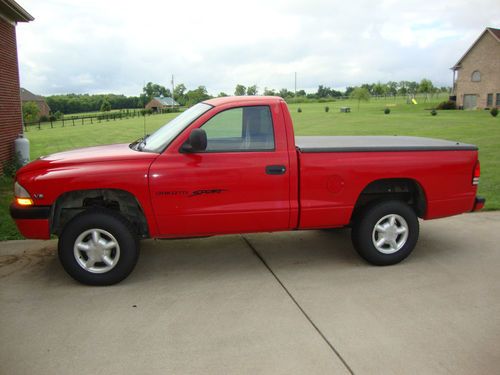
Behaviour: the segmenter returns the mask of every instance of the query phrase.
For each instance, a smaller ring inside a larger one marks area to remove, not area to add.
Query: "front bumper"
[[[51,206],[35,206],[23,207],[13,203],[10,207],[10,215],[14,220],[20,232],[24,237],[32,239],[50,239],[50,228],[49,219],[51,210]]]

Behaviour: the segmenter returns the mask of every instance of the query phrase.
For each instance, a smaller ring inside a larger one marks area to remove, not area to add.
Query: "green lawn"
[[[494,118],[486,111],[438,111],[437,116],[431,116],[430,109],[436,105],[436,101],[425,103],[420,97],[418,105],[406,104],[406,99],[373,99],[368,103],[362,102],[358,111],[358,103],[350,100],[322,103],[306,103],[289,105],[294,122],[296,135],[404,135],[432,137],[472,143],[479,146],[482,172],[479,192],[487,199],[486,209],[492,210],[500,208],[500,117]],[[144,122],[142,117],[82,125],[59,127],[51,129],[49,124],[42,125],[42,129],[31,128],[26,134],[31,143],[31,159],[56,152],[86,146],[130,142],[144,135]],[[12,182],[4,177],[0,182],[0,240],[20,238],[8,214],[8,204],[11,199]],[[146,116],[146,133],[151,133],[178,114],[174,113],[150,116]],[[340,107],[351,107],[351,113],[340,113]],[[392,110],[388,116],[382,112],[386,107]],[[325,106],[329,107],[329,113],[325,112]],[[298,112],[299,106],[303,112]]]

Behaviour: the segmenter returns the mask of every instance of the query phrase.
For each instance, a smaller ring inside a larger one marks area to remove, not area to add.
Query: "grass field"
[[[405,100],[376,99],[369,102],[361,102],[359,112],[357,102],[349,100],[325,103],[306,103],[289,105],[294,122],[296,135],[399,135],[422,136],[446,139],[475,144],[479,146],[482,171],[479,193],[487,198],[486,210],[500,209],[500,117],[494,118],[486,111],[438,111],[437,116],[431,116],[430,109],[436,105],[437,101],[416,104],[406,104]],[[56,152],[85,146],[131,142],[144,134],[144,126],[143,117],[120,120],[50,129],[50,125],[42,125],[42,130],[31,129],[26,134],[31,143],[31,159]],[[0,239],[9,239],[18,237],[8,214],[8,203],[11,198],[12,181],[3,178],[0,182]],[[177,115],[176,113],[146,116],[146,133],[152,132]],[[351,113],[340,113],[340,107],[351,107]],[[383,111],[386,107],[391,109],[391,114],[385,115]],[[329,113],[325,112],[325,106],[329,106]],[[303,112],[298,112],[299,106]]]

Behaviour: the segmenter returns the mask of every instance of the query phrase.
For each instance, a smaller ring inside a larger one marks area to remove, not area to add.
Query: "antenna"
[[[143,135],[145,138],[146,134],[146,103],[144,103],[143,116]],[[143,81],[143,91],[145,86],[145,81]]]

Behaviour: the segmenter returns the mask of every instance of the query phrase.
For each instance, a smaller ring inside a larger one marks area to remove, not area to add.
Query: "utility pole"
[[[171,84],[172,86],[172,100],[171,107],[173,110],[174,104],[174,75],[172,74]]]
[[[295,77],[294,92],[294,96],[296,96],[297,88],[297,72],[295,72]]]

